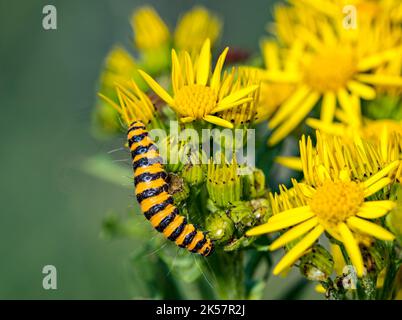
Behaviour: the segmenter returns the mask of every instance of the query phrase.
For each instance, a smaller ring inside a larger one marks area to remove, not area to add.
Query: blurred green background
[[[181,13],[196,4],[201,4],[211,9],[224,18],[224,32],[221,44],[257,50],[259,41],[271,16],[272,2],[257,0],[217,0],[206,1],[172,0],[146,1],[128,0],[46,1],[0,0],[0,73],[1,143],[0,190],[2,203],[0,227],[0,299],[90,299],[125,299],[143,296],[141,284],[133,280],[132,274],[134,266],[129,263],[129,257],[134,248],[143,244],[129,239],[110,241],[101,236],[101,222],[109,210],[126,213],[130,209],[127,204],[133,199],[130,188],[109,183],[86,174],[81,169],[83,162],[92,155],[106,152],[121,146],[121,140],[102,142],[95,140],[90,133],[90,114],[95,98],[97,80],[104,57],[113,44],[120,43],[129,48],[132,35],[129,23],[129,17],[133,9],[144,3],[152,4],[168,24],[173,26]],[[58,30],[45,31],[42,27],[42,7],[47,4],[56,5],[58,15]],[[42,287],[42,267],[49,264],[56,266],[58,273],[58,289],[45,291]],[[276,277],[267,288],[266,298],[279,298],[284,280]],[[310,287],[302,298],[317,297]],[[298,277],[297,272],[286,280],[287,287]]]

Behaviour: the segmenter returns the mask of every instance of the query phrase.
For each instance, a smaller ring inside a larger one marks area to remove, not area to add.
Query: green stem
[[[217,299],[229,300],[228,299],[246,299],[245,290],[244,272],[243,269],[244,253],[240,251],[237,252],[232,252],[228,253],[224,252],[216,252],[215,256],[211,258],[212,270],[214,270],[214,286],[216,290]]]

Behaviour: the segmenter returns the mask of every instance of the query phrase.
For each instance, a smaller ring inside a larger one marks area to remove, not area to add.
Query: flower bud
[[[231,219],[238,227],[241,230],[246,227],[250,227],[254,224],[255,218],[253,214],[253,208],[249,202],[237,201],[238,202],[234,202],[232,206],[227,210],[228,214]]]
[[[182,174],[182,176],[185,180],[190,186],[197,186],[203,183],[205,179],[206,172],[205,171],[205,166],[200,164],[192,165],[194,164],[186,164],[184,168]]]
[[[243,180],[243,194],[251,199],[252,199],[264,196],[265,192],[266,192],[265,185],[265,176],[262,170],[258,169],[254,169],[252,173],[248,175],[242,176]]]
[[[307,279],[315,281],[324,281],[330,276],[333,271],[334,263],[333,259],[331,255],[323,246],[317,244],[312,247],[311,251],[304,255],[300,260],[300,265],[299,267],[300,271]]]
[[[242,182],[240,178],[237,173],[238,165],[233,161],[231,164],[216,164],[210,163],[208,166],[207,181],[206,185],[210,199],[218,206],[222,208],[226,208],[236,201],[239,201],[241,197],[242,186]]]
[[[259,224],[266,223],[269,218],[272,214],[272,210],[270,205],[268,199],[264,198],[260,198],[258,199],[254,199],[250,201],[251,206],[253,207],[253,213],[254,217],[258,223]]]
[[[234,225],[231,219],[226,215],[224,211],[218,211],[211,214],[206,218],[206,229],[209,233],[209,237],[213,240],[217,241],[219,243],[225,243],[231,239],[235,230]]]

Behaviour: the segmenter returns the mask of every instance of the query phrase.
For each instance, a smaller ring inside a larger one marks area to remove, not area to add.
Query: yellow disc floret
[[[195,84],[183,86],[178,92],[175,97],[175,104],[178,111],[182,116],[188,116],[196,118],[202,118],[210,113],[216,106],[217,96],[213,89],[207,86]]]
[[[334,182],[329,180],[325,182],[319,187],[317,189],[309,204],[312,210],[318,218],[321,224],[331,227],[338,225],[338,223],[346,221],[350,217],[355,215],[359,210],[364,201],[364,192],[360,185],[355,182],[348,181],[346,182],[338,181],[340,182]]]
[[[345,87],[348,81],[351,80],[356,70],[356,60],[351,50],[338,48],[329,49],[329,48],[319,52],[305,60],[308,62],[304,66],[304,78],[306,83],[312,88],[320,92],[332,91],[336,91],[341,88]]]

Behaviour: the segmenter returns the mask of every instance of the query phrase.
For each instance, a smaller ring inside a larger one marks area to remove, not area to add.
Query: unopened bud
[[[266,192],[265,183],[265,176],[262,170],[258,169],[254,169],[252,173],[248,175],[243,176],[243,192],[246,197],[248,197],[248,199],[252,199],[264,196],[265,192]]]
[[[301,272],[307,279],[315,281],[323,281],[327,279],[331,274],[334,267],[334,263],[333,259],[331,255],[322,245],[317,244],[312,247],[311,251],[304,255],[300,260],[300,264],[299,268]]]
[[[206,229],[209,233],[208,234],[211,239],[216,241],[219,243],[225,243],[231,239],[233,235],[234,229],[234,225],[230,218],[226,215],[224,211],[218,211],[211,214],[206,218]]]
[[[222,208],[225,208],[229,206],[233,203],[240,200],[242,192],[242,182],[240,178],[237,173],[238,165],[234,162],[230,164],[216,164],[210,163],[208,166],[207,181],[206,185],[210,199],[218,206]]]
[[[185,180],[190,186],[197,186],[201,184],[205,179],[206,174],[205,169],[205,165],[197,164],[195,165],[191,164],[187,164],[184,168],[182,174],[182,176]]]

